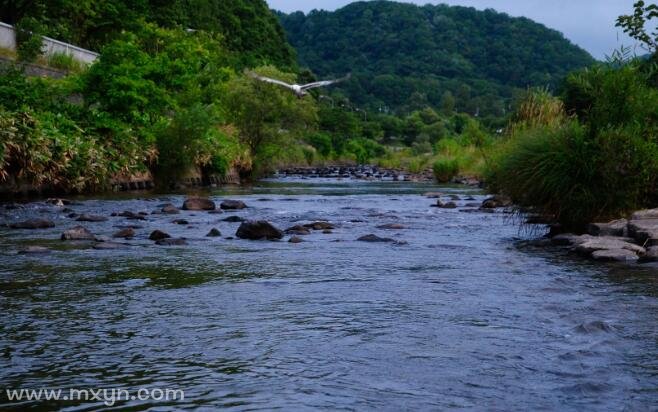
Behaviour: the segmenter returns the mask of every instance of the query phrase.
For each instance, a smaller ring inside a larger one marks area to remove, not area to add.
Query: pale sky
[[[420,0],[407,0],[407,2],[423,5],[428,3],[435,4],[441,3],[474,7],[478,9],[491,8],[508,14],[512,16],[524,16],[561,32],[574,43],[589,51],[596,59],[602,59],[621,46],[632,46],[633,42],[619,29],[615,27],[616,18],[622,14],[631,14],[635,0],[442,0],[438,1]],[[272,9],[279,10],[285,12],[302,11],[307,12],[314,9],[334,10],[352,2],[348,0],[310,0],[306,1],[290,0],[266,0]],[[644,54],[644,50],[638,49],[637,54]]]

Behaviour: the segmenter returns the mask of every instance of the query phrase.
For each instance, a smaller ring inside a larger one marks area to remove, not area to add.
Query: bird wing
[[[261,81],[273,84],[276,84],[293,90],[293,86],[289,84],[279,80],[266,77],[255,74],[257,73],[249,72],[248,75],[253,78]]]
[[[306,90],[330,85],[348,80],[351,76],[349,73],[348,75],[342,78],[333,80],[327,80],[315,82],[303,85],[301,88],[302,90]]]

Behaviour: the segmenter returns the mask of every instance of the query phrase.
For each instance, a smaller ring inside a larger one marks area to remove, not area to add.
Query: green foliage
[[[36,18],[25,18],[15,26],[17,49],[17,56],[20,61],[33,62],[37,60],[41,55],[43,51],[42,31],[43,27]]]
[[[386,106],[394,111],[407,113],[429,106],[439,109],[448,117],[455,110],[473,115],[501,117],[515,93],[530,86],[556,86],[569,71],[591,65],[594,61],[588,53],[571,43],[559,33],[524,18],[515,18],[490,10],[479,11],[473,8],[432,5],[419,6],[389,1],[354,2],[334,12],[312,10],[307,16],[300,12],[279,16],[291,42],[298,52],[300,64],[309,67],[320,76],[341,76],[346,69],[353,72],[352,80],[336,87],[336,93],[341,92],[359,107],[375,112]]]
[[[564,112],[558,113],[559,102],[542,95],[530,95],[516,118],[522,125],[512,125],[510,136],[489,164],[488,179],[493,188],[510,195],[518,204],[555,217],[568,228],[582,230],[587,222],[617,218],[635,209],[652,206],[657,199],[658,157],[658,90],[646,85],[647,78],[638,68],[637,62],[619,68],[602,66],[570,76],[565,86],[565,109],[578,116],[570,119]]]
[[[265,0],[176,0],[163,2],[159,0],[115,0],[111,1],[89,0],[35,1],[14,0],[0,3],[0,19],[10,24],[22,23],[26,21],[38,21],[44,28],[45,35],[90,49],[99,51],[112,41],[123,37],[124,33],[138,31],[144,22],[153,23],[163,28],[203,30],[225,37],[225,47],[234,52],[236,60],[242,66],[252,66],[269,62],[283,68],[296,68],[294,50],[288,45],[283,31],[277,19],[270,11]]]
[[[255,163],[255,172],[259,173],[265,170],[277,160],[285,157],[287,148],[297,143],[305,134],[313,132],[317,121],[317,108],[313,99],[299,99],[293,94],[279,86],[259,81],[248,76],[240,76],[233,79],[227,84],[227,91],[223,103],[228,116],[232,119],[239,132],[240,141],[248,148]],[[282,72],[272,66],[265,66],[255,69],[259,74],[289,82],[294,82],[294,75]]]
[[[332,140],[330,135],[326,133],[320,132],[308,134],[307,140],[318,152],[318,153],[326,158],[330,156],[333,150]]]
[[[459,161],[454,158],[441,158],[433,164],[433,169],[434,175],[437,181],[441,183],[445,183],[450,182],[453,178],[457,176],[460,170],[459,165]]]
[[[655,53],[658,48],[658,26],[654,32],[648,32],[649,28],[645,27],[650,20],[654,19],[658,19],[658,4],[652,4],[646,5],[645,1],[641,0],[634,3],[634,13],[631,15],[622,15],[617,20],[616,26],[622,28],[624,32],[641,43],[645,49],[651,53]]]
[[[357,163],[362,164],[368,164],[370,160],[376,157],[381,156],[385,153],[384,147],[370,139],[360,138],[358,139],[352,139],[347,142],[345,148],[345,152],[354,156]]]

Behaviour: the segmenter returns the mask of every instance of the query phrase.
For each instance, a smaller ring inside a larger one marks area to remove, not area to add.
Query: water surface
[[[506,214],[465,213],[466,203],[481,202],[485,195],[474,189],[413,184],[290,180],[263,182],[252,188],[221,189],[210,194],[215,201],[228,198],[244,200],[250,208],[233,213],[184,212],[174,216],[151,215],[144,222],[115,217],[106,222],[83,224],[97,235],[110,235],[122,225],[141,225],[125,250],[95,251],[87,243],[68,243],[58,240],[62,230],[77,225],[60,209],[36,202],[23,209],[0,211],[0,222],[38,216],[55,219],[57,228],[39,231],[0,229],[0,388],[172,388],[185,390],[184,402],[122,402],[113,408],[124,410],[234,409],[239,410],[435,410],[439,409],[656,410],[658,400],[658,267],[592,264],[558,250],[533,247],[523,240],[534,236]],[[228,239],[240,224],[221,221],[231,215],[269,220],[280,228],[325,219],[337,225],[332,234],[315,232],[299,244]],[[185,196],[132,194],[93,199],[81,198],[74,211],[104,215],[125,210],[151,212],[165,201],[180,205]],[[9,403],[1,393],[0,408],[47,410],[63,407],[73,410],[111,409],[100,403]],[[434,201],[420,195],[430,189],[459,195],[460,210],[430,208]],[[187,247],[158,247],[146,238],[154,228],[189,239]],[[25,245],[43,245],[56,250],[48,255],[16,255]],[[397,243],[363,243],[355,239],[369,233],[396,239]],[[408,228],[384,231],[376,226],[398,222]],[[223,238],[204,237],[212,226],[222,230]],[[171,220],[185,218],[190,225],[176,225]]]

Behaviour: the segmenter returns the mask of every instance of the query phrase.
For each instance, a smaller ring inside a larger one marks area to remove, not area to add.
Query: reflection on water
[[[209,193],[214,199],[232,198],[244,200],[250,208],[232,213],[183,212],[178,216],[149,215],[148,220],[136,222],[117,217],[104,222],[84,224],[95,234],[109,236],[121,225],[138,224],[137,236],[120,250],[95,250],[85,243],[64,243],[57,239],[63,230],[76,225],[63,211],[35,202],[23,209],[0,211],[0,222],[35,216],[56,220],[57,228],[40,231],[0,230],[0,381],[2,388],[129,388],[152,387],[184,389],[183,402],[129,401],[117,405],[122,409],[173,410],[198,407],[244,409],[442,409],[447,408],[589,410],[650,410],[658,403],[658,269],[654,266],[601,266],[555,251],[529,246],[519,240],[529,235],[502,214],[469,213],[428,207],[434,201],[420,196],[424,191],[437,190],[460,195],[459,206],[483,200],[481,192],[461,187],[438,188],[420,184],[288,180],[264,182],[250,188],[224,189]],[[313,232],[300,244],[230,240],[239,224],[222,221],[230,215],[269,220],[281,228],[315,220],[329,220],[338,226],[332,233]],[[74,211],[103,215],[125,210],[151,212],[164,202],[182,203],[182,195],[123,195],[78,199]],[[2,393],[0,402],[10,410],[28,407],[45,410],[63,406],[102,409],[102,403],[9,403]],[[188,239],[188,246],[163,248],[146,239],[155,228]],[[355,242],[358,237],[372,232],[407,244]],[[26,245],[46,246],[54,250],[47,255],[16,255]],[[375,227],[390,223],[401,223],[406,229],[384,230]],[[223,238],[205,238],[211,226],[221,230]],[[186,218],[190,225],[173,224],[175,218]]]

